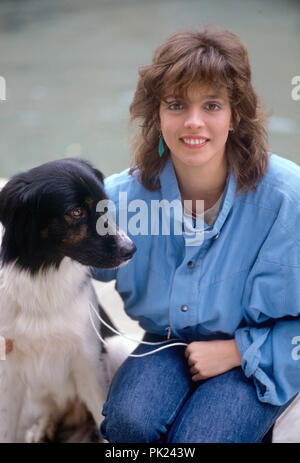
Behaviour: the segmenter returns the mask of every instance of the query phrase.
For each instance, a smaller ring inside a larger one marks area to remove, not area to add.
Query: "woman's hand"
[[[192,376],[192,381],[197,381],[202,380],[219,375],[233,368],[241,365],[241,358],[235,340],[230,340],[198,341],[189,344],[185,351],[185,356],[188,362]]]

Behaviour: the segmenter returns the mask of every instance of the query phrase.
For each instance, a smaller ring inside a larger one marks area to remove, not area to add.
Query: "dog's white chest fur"
[[[0,317],[1,335],[14,340],[14,349],[0,365],[0,389],[13,387],[11,401],[6,393],[6,403],[14,407],[14,401],[19,393],[11,384],[17,381],[26,386],[27,392],[35,401],[40,401],[49,396],[58,408],[63,408],[69,400],[77,396],[84,401],[99,423],[101,415],[101,404],[105,397],[105,383],[104,372],[100,373],[100,347],[89,318],[89,304],[93,296],[91,283],[86,268],[66,257],[62,261],[58,270],[52,269],[33,277],[28,272],[22,271],[13,265],[6,265],[0,271]],[[9,383],[5,386],[3,377]]]
[[[65,257],[58,270],[52,269],[33,277],[26,271],[21,271],[13,265],[5,265],[0,271],[0,320],[1,332],[4,336],[15,338],[15,349],[21,352],[28,349],[48,350],[52,346],[57,351],[62,337],[65,344],[73,342],[82,338],[87,328],[88,316],[88,302],[90,294],[90,286],[86,269],[81,265]]]

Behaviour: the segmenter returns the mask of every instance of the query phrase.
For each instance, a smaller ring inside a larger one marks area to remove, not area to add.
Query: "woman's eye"
[[[168,105],[168,109],[173,110],[179,110],[183,109],[183,105],[179,103],[169,103]]]
[[[71,211],[70,213],[72,216],[77,218],[82,216],[83,214],[83,209],[79,207],[76,208],[72,210]]]
[[[206,106],[209,111],[215,111],[219,109],[220,109],[220,105],[219,105],[215,103],[208,103],[207,106]]]

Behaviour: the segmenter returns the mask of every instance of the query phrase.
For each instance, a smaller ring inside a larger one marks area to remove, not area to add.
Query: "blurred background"
[[[90,160],[107,175],[127,168],[130,160],[129,106],[137,80],[138,68],[150,62],[155,48],[172,33],[183,28],[195,28],[207,24],[214,24],[232,31],[239,35],[248,48],[253,72],[254,87],[268,109],[272,111],[269,128],[271,151],[300,163],[300,100],[292,100],[292,78],[300,74],[300,0],[292,0],[188,0],[0,0],[0,74],[6,81],[6,101],[0,101],[0,177],[6,177],[46,161],[67,156],[81,156]]]

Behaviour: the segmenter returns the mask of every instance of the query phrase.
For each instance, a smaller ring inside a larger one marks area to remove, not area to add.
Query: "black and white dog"
[[[0,336],[14,340],[13,349],[6,359],[0,361],[0,442],[15,442],[17,426],[24,401],[32,401],[40,410],[39,418],[26,433],[25,442],[38,442],[54,436],[57,422],[64,416],[79,422],[84,414],[84,405],[90,411],[98,427],[102,419],[101,411],[107,390],[100,362],[101,350],[100,344],[89,318],[89,303],[97,304],[91,282],[90,267],[111,268],[117,267],[129,260],[135,252],[135,246],[127,236],[106,218],[104,224],[108,233],[98,234],[96,225],[102,214],[95,210],[98,202],[106,199],[102,174],[86,161],[70,158],[50,162],[13,177],[0,192],[0,220],[3,226],[2,233],[0,280]],[[110,234],[111,226],[116,231]]]

